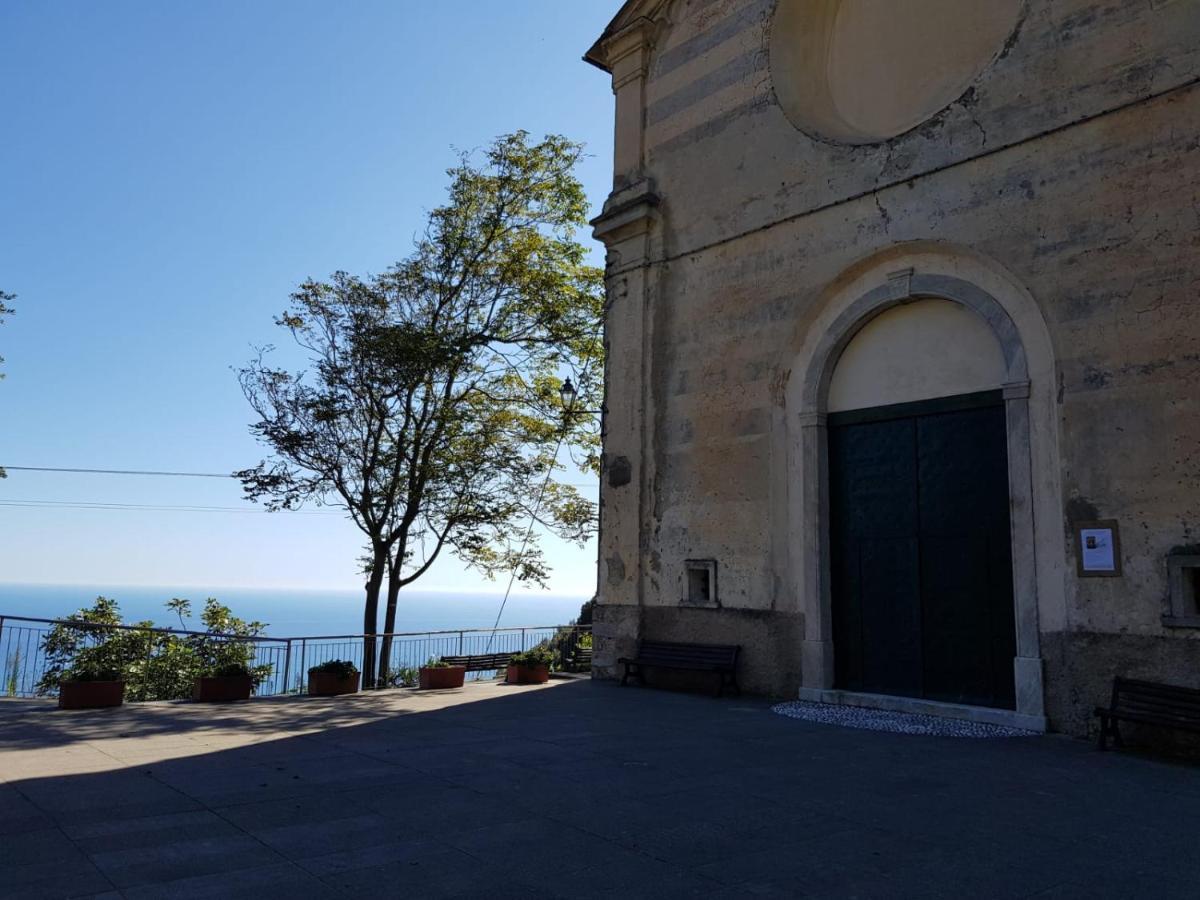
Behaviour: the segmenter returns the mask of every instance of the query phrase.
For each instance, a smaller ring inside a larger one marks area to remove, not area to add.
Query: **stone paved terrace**
[[[0,701],[0,896],[209,897],[433,896],[712,897],[755,895],[857,897],[1196,897],[1200,881],[1200,770],[1116,753],[1101,754],[1087,744],[1059,737],[971,740],[891,735],[810,724],[772,715],[766,703],[625,688],[583,680],[525,689],[487,683],[436,696],[405,691],[331,700],[281,699],[222,706],[151,704],[66,714],[32,701]]]

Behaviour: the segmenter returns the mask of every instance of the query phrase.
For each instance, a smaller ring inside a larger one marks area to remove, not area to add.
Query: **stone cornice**
[[[645,232],[656,218],[660,200],[651,179],[642,179],[612,193],[606,202],[600,215],[591,221],[595,238],[610,246],[635,234]]]
[[[621,81],[627,81],[644,73],[648,55],[645,51],[652,47],[664,10],[670,0],[631,0],[625,4],[600,37],[584,55],[584,60],[614,75],[618,64],[634,53],[642,52],[642,57],[633,68],[633,73],[621,72]],[[614,90],[621,86],[614,78]]]

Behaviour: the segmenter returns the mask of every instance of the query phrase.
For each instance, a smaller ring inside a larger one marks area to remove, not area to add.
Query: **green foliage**
[[[384,686],[393,688],[418,685],[419,679],[419,671],[418,667],[404,666],[393,669],[388,669],[382,681]]]
[[[272,667],[268,665],[254,666],[255,646],[252,639],[262,633],[266,626],[258,621],[247,622],[233,615],[230,609],[213,598],[208,598],[200,618],[206,629],[206,634],[187,636],[188,645],[195,654],[201,675],[216,674],[220,671],[242,670],[251,675],[256,686],[269,677]],[[184,606],[184,615],[190,614],[190,606]]]
[[[555,654],[548,646],[540,645],[527,651],[516,654],[511,658],[511,664],[526,667],[551,666],[555,660]]]
[[[20,648],[16,647],[12,653],[8,655],[5,662],[4,683],[6,696],[15,697],[17,693],[19,672],[22,658]]]
[[[212,669],[204,672],[203,675],[207,677],[230,678],[241,678],[254,675],[251,667],[243,663],[235,662],[230,662],[219,665]]]
[[[105,661],[94,658],[83,658],[76,661],[67,671],[64,676],[64,681],[80,681],[84,682],[97,681],[116,681],[123,680],[123,674],[120,670],[110,667]]]
[[[116,601],[100,596],[92,606],[67,617],[68,624],[56,624],[42,639],[42,651],[47,662],[37,687],[39,693],[53,692],[63,680],[111,680],[144,665],[148,650],[149,633],[122,629],[119,607]]]
[[[209,597],[200,618],[207,631],[199,634],[180,635],[150,630],[153,622],[140,622],[130,629],[123,628],[117,601],[99,596],[91,608],[82,609],[51,629],[41,641],[46,664],[36,689],[40,694],[53,693],[64,680],[105,680],[117,678],[126,681],[126,698],[131,701],[184,699],[191,696],[194,679],[199,676],[232,673],[250,674],[256,685],[271,675],[272,665],[254,666],[254,638],[264,629],[263,623],[242,621],[216,600]],[[190,602],[176,599],[166,605],[183,620],[190,614]]]
[[[538,645],[548,650],[553,657],[552,667],[557,670],[567,668],[575,649],[592,648],[592,634],[590,630],[566,628],[561,630],[552,637]],[[595,602],[593,598],[582,605],[579,617],[571,622],[570,625],[591,626]]]
[[[527,547],[524,539],[531,520],[581,545],[595,529],[596,509],[575,488],[552,477],[564,468],[563,445],[581,470],[598,470],[599,427],[602,357],[603,278],[575,233],[588,222],[585,193],[574,173],[583,147],[557,135],[535,142],[521,131],[498,138],[480,157],[464,153],[449,171],[448,201],[428,214],[427,226],[408,257],[381,274],[362,277],[338,271],[327,281],[305,281],[277,320],[310,360],[306,371],[270,367],[264,353],[239,372],[240,384],[256,416],[251,431],[270,449],[271,458],[238,473],[248,497],[276,511],[311,502],[342,506],[366,538],[367,632],[373,633],[380,583],[389,581],[389,631],[396,593],[422,576],[444,550],[489,577],[513,570],[520,580],[545,584],[548,572],[535,530]],[[568,375],[579,390],[574,408],[563,410],[558,389]],[[371,670],[373,649],[365,646],[364,668]]]
[[[359,671],[357,667],[352,661],[342,660],[329,660],[309,668],[309,674],[329,674],[341,678],[347,678],[358,675]]]
[[[450,663],[440,658],[431,657],[420,667],[425,669],[450,667]]]

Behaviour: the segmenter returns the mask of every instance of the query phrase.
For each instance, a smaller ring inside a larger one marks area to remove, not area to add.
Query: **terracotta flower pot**
[[[517,684],[539,684],[546,683],[549,679],[549,665],[530,666],[520,665],[508,665],[506,679],[508,683]]]
[[[63,681],[59,687],[59,700],[58,704],[60,709],[77,709],[98,708],[120,706],[124,701],[125,681]]]
[[[193,700],[201,702],[225,702],[249,699],[253,690],[253,679],[248,675],[243,676],[203,676],[195,679],[193,691]]]
[[[419,671],[419,688],[423,690],[437,690],[463,687],[466,670],[466,666],[446,666],[444,667],[421,667]]]
[[[315,696],[332,696],[356,693],[359,691],[360,674],[356,673],[351,675],[343,676],[328,672],[309,672],[308,677],[308,694]]]

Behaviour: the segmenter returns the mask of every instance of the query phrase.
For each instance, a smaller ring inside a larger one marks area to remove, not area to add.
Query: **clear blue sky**
[[[507,131],[560,132],[587,143],[592,154],[581,173],[594,205],[601,203],[611,183],[612,96],[607,77],[579,59],[619,5],[615,0],[517,0],[463,3],[375,2],[55,2],[8,0],[0,4],[0,288],[19,294],[16,315],[0,328],[6,378],[0,385],[0,464],[226,472],[257,462],[262,454],[248,434],[249,412],[230,368],[246,361],[254,345],[280,340],[271,321],[297,282],[339,270],[377,272],[406,254],[426,210],[440,202],[453,147],[472,149]],[[338,516],[0,507],[0,582],[338,588],[357,588],[358,532]],[[21,473],[0,482],[0,500],[219,506],[245,506],[235,481]],[[550,544],[555,592],[589,594],[595,585],[595,550]],[[485,590],[489,585],[451,559],[426,576],[425,588]]]

